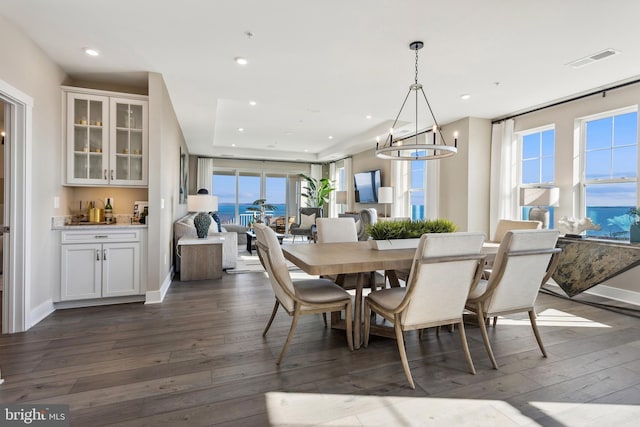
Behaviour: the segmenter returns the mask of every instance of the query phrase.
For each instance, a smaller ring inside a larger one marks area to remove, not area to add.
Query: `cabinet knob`
[[[111,178],[109,179],[114,180],[114,171],[115,170],[111,169]]]
[[[107,180],[107,169],[104,169],[103,176],[105,177],[102,179]]]
[[[107,259],[107,249],[104,249],[103,252],[103,260],[106,261]]]
[[[96,261],[100,261],[100,250],[96,249]]]

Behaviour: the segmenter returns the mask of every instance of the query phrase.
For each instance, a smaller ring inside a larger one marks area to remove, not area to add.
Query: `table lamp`
[[[212,220],[210,213],[218,210],[218,200],[217,196],[207,195],[209,194],[199,194],[197,195],[188,195],[187,202],[187,208],[189,212],[199,212],[194,218],[194,223],[198,238],[206,238],[208,235],[208,231]]]
[[[389,204],[393,202],[393,187],[380,187],[378,190],[378,203],[381,203],[385,205],[385,219],[387,216],[387,204]]]
[[[526,187],[520,188],[520,206],[532,206],[529,212],[529,220],[541,221],[543,229],[547,229],[549,225],[549,212],[547,207],[559,207],[559,187],[548,186],[546,187]]]

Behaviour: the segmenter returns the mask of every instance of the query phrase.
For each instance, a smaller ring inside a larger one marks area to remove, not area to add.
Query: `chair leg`
[[[345,330],[348,346],[351,352],[354,350],[353,339],[353,332],[352,327],[353,323],[352,318],[352,306],[350,298],[346,305],[345,310],[345,314],[346,330]]]
[[[404,342],[403,332],[400,324],[400,320],[399,316],[395,316],[394,322],[394,326],[398,348],[404,372],[409,383],[410,389],[415,389],[415,387],[410,370],[405,349]]]
[[[528,312],[533,331],[538,344],[544,357],[547,357],[547,354],[542,342],[537,325],[536,320],[536,316],[535,311],[531,310]]]
[[[463,348],[471,373],[475,375],[476,373],[471,356],[468,345],[468,341],[467,341],[463,322],[461,321],[459,324],[459,328],[458,330],[461,341]]]
[[[276,299],[275,303],[271,316],[262,334],[263,338],[267,333],[275,317],[277,311],[279,307],[279,303]]]
[[[494,368],[494,369],[498,369],[498,366],[491,348],[489,341],[485,323],[485,316],[482,310],[480,302],[477,307],[477,315],[480,328],[484,344],[490,359]]]
[[[364,306],[364,340],[363,345],[365,348],[368,347],[370,331],[371,315],[371,311],[372,311],[369,303],[367,299],[365,297]]]
[[[289,333],[280,355],[276,363],[278,365],[280,364],[284,357],[287,351],[295,331],[299,319],[301,308],[300,304],[296,304],[295,310],[293,316],[292,322]]]
[[[493,319],[493,326],[495,329],[497,322],[498,316],[494,316]]]
[[[327,326],[327,316],[325,312],[323,312],[322,315],[324,323],[325,329]]]

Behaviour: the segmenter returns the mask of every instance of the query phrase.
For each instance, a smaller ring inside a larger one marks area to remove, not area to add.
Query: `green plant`
[[[329,179],[323,178],[319,180],[318,179],[302,174],[301,175],[307,182],[307,187],[305,192],[300,195],[306,198],[306,203],[307,207],[314,207],[316,208],[321,207],[329,202],[330,193],[335,190],[332,183]]]
[[[436,219],[428,220],[419,220],[413,221],[409,220],[393,221],[379,221],[374,224],[367,226],[367,233],[375,240],[405,239],[410,238],[418,238],[426,233],[444,233],[455,232],[457,227],[454,223],[446,219]]]
[[[266,199],[258,199],[251,203],[255,206],[246,208],[248,211],[259,212],[259,216],[258,221],[264,221],[265,214],[267,210],[274,210],[277,208],[273,205],[267,204]]]
[[[640,207],[634,207],[629,209],[628,213],[632,218],[634,224],[636,224],[640,225]]]

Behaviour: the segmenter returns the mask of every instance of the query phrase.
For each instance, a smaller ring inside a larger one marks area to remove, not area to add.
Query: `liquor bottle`
[[[111,224],[113,221],[112,204],[111,206],[110,198],[107,199],[107,203],[105,206],[105,221],[107,224]]]

